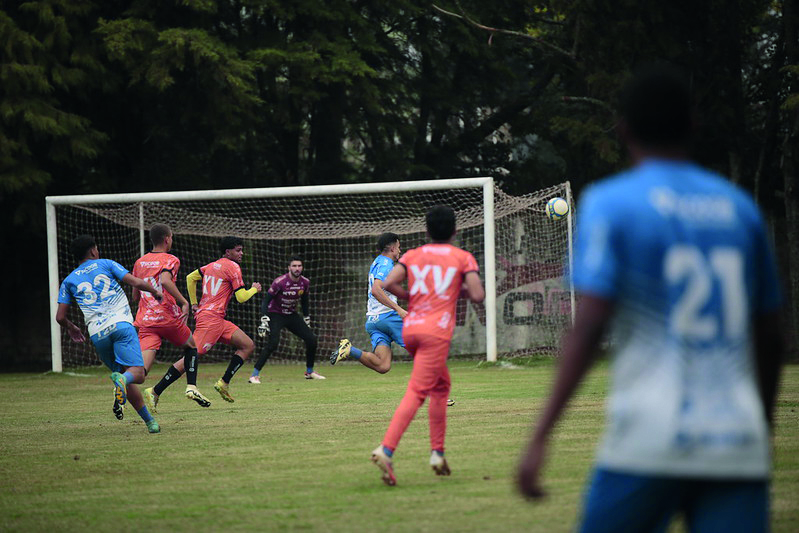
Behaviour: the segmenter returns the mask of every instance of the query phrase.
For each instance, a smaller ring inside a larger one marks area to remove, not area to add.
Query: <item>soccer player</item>
[[[623,90],[621,131],[635,167],[593,185],[581,198],[579,235],[575,244],[573,283],[581,295],[574,325],[564,339],[562,356],[552,391],[519,468],[518,486],[529,498],[542,496],[539,478],[549,434],[591,364],[605,329],[613,329],[612,383],[608,405],[608,423],[588,489],[582,519],[582,531],[664,531],[674,513],[684,513],[688,531],[768,531],[769,435],[781,363],[780,298],[775,264],[762,215],[750,197],[728,181],[688,160],[688,151],[692,125],[690,91],[682,78],[666,68],[641,71]]]
[[[392,359],[391,342],[405,347],[402,335],[402,321],[408,312],[397,304],[397,296],[385,291],[384,282],[400,255],[400,244],[398,234],[388,232],[380,235],[377,241],[377,248],[380,253],[371,264],[368,277],[368,296],[365,328],[371,339],[373,352],[369,352],[353,347],[348,339],[342,339],[338,349],[331,354],[330,361],[332,365],[346,358],[351,357],[367,367],[383,374],[390,370]]]
[[[220,246],[221,258],[194,271],[187,276],[189,298],[195,312],[196,324],[194,335],[198,354],[205,354],[218,342],[235,345],[236,350],[223,376],[213,386],[226,402],[235,402],[229,391],[229,383],[242,364],[254,352],[254,341],[233,323],[224,319],[230,298],[235,294],[238,303],[244,303],[261,290],[261,284],[254,281],[249,289],[245,289],[240,264],[243,257],[243,241],[237,237],[228,236],[221,239]],[[202,280],[202,298],[197,306],[196,283]]]
[[[455,213],[449,206],[435,206],[426,213],[427,233],[432,242],[407,252],[389,274],[383,285],[387,291],[409,301],[409,312],[404,320],[403,337],[408,350],[414,358],[412,371],[407,390],[391,421],[382,443],[372,453],[371,459],[382,471],[382,480],[389,485],[397,484],[393,469],[393,455],[402,435],[426,398],[430,397],[429,412],[431,452],[430,465],[437,475],[450,475],[450,469],[444,455],[447,398],[450,391],[450,377],[446,363],[455,323],[454,319],[457,299],[463,289],[473,302],[482,302],[486,295],[478,274],[478,265],[473,255],[450,244],[455,234]],[[409,290],[404,289],[400,284],[407,277]]]
[[[260,384],[260,372],[269,356],[278,348],[281,330],[285,327],[304,341],[306,349],[306,366],[305,379],[327,379],[313,370],[318,339],[310,329],[309,292],[310,280],[302,275],[304,262],[298,257],[293,257],[289,264],[289,271],[273,281],[262,302],[261,311],[261,323],[258,328],[258,335],[263,338],[269,332],[269,340],[262,350],[249,381],[253,384]],[[302,304],[303,318],[296,312],[298,302]]]
[[[140,291],[146,291],[161,301],[163,293],[146,281],[132,275],[120,263],[107,259],[101,259],[94,238],[89,235],[80,235],[71,242],[71,251],[79,265],[61,284],[58,299],[58,307],[55,319],[66,330],[73,341],[79,343],[86,342],[81,329],[67,318],[67,312],[74,299],[83,313],[90,337],[101,360],[112,372],[111,377],[115,390],[115,416],[122,419],[122,407],[129,400],[145,423],[150,433],[160,433],[160,427],[145,405],[141,393],[135,384],[144,383],[145,373],[143,359],[127,298],[119,282],[125,283]]]
[[[197,351],[192,334],[186,323],[190,307],[189,303],[180,292],[175,284],[181,261],[169,252],[173,244],[173,235],[170,227],[164,224],[154,224],[149,232],[153,247],[152,252],[145,254],[134,263],[133,275],[146,280],[155,287],[163,291],[164,297],[159,302],[147,293],[142,293],[137,289],[133,288],[133,299],[140,302],[134,324],[137,328],[143,356],[145,372],[148,373],[163,339],[184,349],[184,356],[171,366],[156,386],[144,390],[144,399],[150,411],[155,413],[160,394],[185,371],[187,380],[186,397],[204,407],[210,407],[210,401],[201,394],[196,385],[197,373]]]

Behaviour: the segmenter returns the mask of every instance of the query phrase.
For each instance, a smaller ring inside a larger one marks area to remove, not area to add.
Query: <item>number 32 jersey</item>
[[[454,331],[455,323],[455,308],[465,275],[469,272],[479,272],[477,262],[471,253],[451,245],[432,243],[409,251],[402,256],[399,261],[405,268],[407,273],[409,295],[409,313],[403,321],[403,335],[423,334],[450,340]]]
[[[585,191],[580,204],[573,276],[576,290],[613,301],[615,312],[611,332],[613,350],[612,387],[608,404],[608,424],[597,464],[612,469],[645,474],[714,477],[765,478],[769,472],[768,431],[756,378],[751,326],[754,317],[778,309],[780,298],[775,263],[761,214],[749,196],[724,179],[690,162],[647,160],[635,168],[600,182]]]
[[[83,313],[88,331],[91,336],[118,322],[127,322],[132,323],[132,315],[126,295],[119,283],[125,275],[130,272],[114,260],[103,259],[85,261],[64,280],[60,286],[58,304],[71,304],[74,299]]]

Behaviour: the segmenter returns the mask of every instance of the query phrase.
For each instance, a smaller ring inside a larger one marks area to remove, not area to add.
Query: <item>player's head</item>
[[[426,226],[428,235],[433,242],[449,242],[454,235],[456,228],[456,223],[455,212],[451,207],[443,205],[437,205],[428,210],[426,214]]]
[[[400,250],[399,236],[396,234],[391,232],[387,232],[380,235],[377,241],[377,248],[380,253],[389,257],[395,261],[399,260]]]
[[[302,275],[303,269],[303,263],[302,259],[298,256],[294,256],[290,259],[289,266],[289,273],[294,279],[298,279]]]
[[[167,224],[154,224],[149,231],[150,239],[152,243],[153,247],[165,246],[167,251],[171,250],[173,235],[171,229]]]
[[[693,128],[692,105],[689,84],[683,75],[675,68],[665,65],[650,65],[640,70],[627,83],[621,92],[620,107],[622,117],[621,132],[631,149],[657,150],[686,148],[689,144]]]
[[[71,252],[76,262],[81,263],[86,260],[99,258],[99,254],[95,240],[93,236],[87,234],[78,236],[71,242],[70,247]]]
[[[240,263],[243,257],[243,241],[240,237],[228,236],[222,238],[219,245],[221,256],[237,263]]]

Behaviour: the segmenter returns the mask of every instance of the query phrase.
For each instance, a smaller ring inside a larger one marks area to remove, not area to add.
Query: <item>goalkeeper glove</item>
[[[261,318],[261,322],[257,329],[258,337],[265,337],[268,332],[270,332],[270,317],[264,314]]]
[[[310,314],[309,316],[305,316],[303,319],[306,325],[310,327],[311,323],[311,319]]]

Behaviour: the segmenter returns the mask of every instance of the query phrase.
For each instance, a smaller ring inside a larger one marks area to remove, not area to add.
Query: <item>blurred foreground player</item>
[[[580,205],[580,229],[575,248],[573,283],[581,295],[574,326],[564,339],[561,362],[550,397],[520,465],[518,480],[520,491],[531,498],[543,495],[538,480],[550,432],[593,360],[599,340],[612,322],[613,332],[612,387],[608,402],[608,423],[587,493],[581,531],[665,531],[672,516],[683,512],[688,531],[760,532],[769,530],[769,434],[782,357],[777,271],[761,214],[750,197],[727,180],[689,161],[688,148],[692,125],[689,89],[680,76],[664,67],[642,72],[629,83],[622,95],[622,134],[635,164],[632,169],[599,182],[585,192]]]
[[[393,466],[393,455],[402,435],[427,397],[431,399],[428,406],[432,455],[429,463],[437,475],[450,475],[450,469],[444,455],[444,444],[446,429],[446,411],[451,382],[446,362],[455,325],[455,307],[462,288],[473,302],[481,302],[486,295],[478,274],[478,265],[472,254],[450,244],[456,230],[454,210],[446,206],[435,206],[426,213],[427,234],[432,242],[405,253],[386,278],[384,286],[387,291],[409,302],[407,315],[404,319],[402,335],[407,349],[414,358],[412,372],[406,392],[392,419],[381,445],[373,451],[371,459],[383,471],[382,480],[389,485],[397,484]],[[409,291],[399,284],[407,278]]]
[[[163,293],[148,282],[131,275],[120,263],[107,259],[101,259],[93,236],[81,235],[71,242],[71,251],[79,265],[62,283],[59,292],[56,320],[67,331],[74,342],[84,342],[85,338],[79,327],[70,321],[66,316],[72,301],[76,302],[83,313],[90,337],[101,360],[112,371],[111,378],[115,388],[114,413],[120,420],[123,416],[122,406],[129,400],[145,423],[150,433],[160,433],[160,427],[145,405],[141,393],[135,384],[144,383],[145,373],[142,355],[127,297],[119,282],[125,283],[138,290],[150,293],[158,300],[162,299]]]

